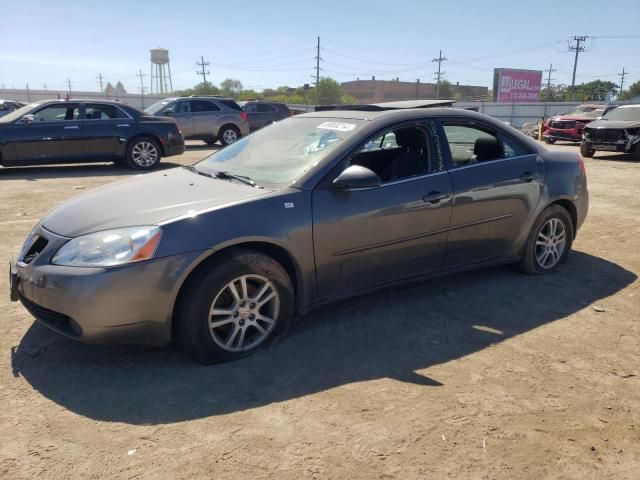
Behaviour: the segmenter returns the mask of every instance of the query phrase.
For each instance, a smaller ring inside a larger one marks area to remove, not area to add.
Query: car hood
[[[557,115],[559,116],[552,117],[551,120],[554,121],[592,121],[593,117],[589,118],[589,117],[573,115]]]
[[[245,200],[271,192],[271,190],[256,188],[231,180],[214,179],[202,176],[183,168],[177,168],[169,170],[141,175],[95,189],[69,200],[52,210],[42,221],[42,226],[48,230],[61,236],[72,237],[107,229],[131,226],[156,224],[182,216]]]
[[[600,128],[619,129],[640,128],[640,121],[630,121],[612,120],[608,120],[602,119],[589,123],[586,127],[594,129]]]

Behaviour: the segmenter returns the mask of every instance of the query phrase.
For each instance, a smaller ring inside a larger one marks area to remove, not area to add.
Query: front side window
[[[191,111],[191,106],[189,101],[178,101],[173,107],[174,114],[175,113],[190,113]]]
[[[106,120],[111,119],[126,118],[124,113],[117,107],[113,105],[105,104],[85,104],[85,118],[89,120]]]
[[[427,125],[420,124],[393,128],[377,134],[365,142],[363,146],[351,155],[349,164],[364,166],[377,174],[383,183],[419,176],[438,171],[437,165],[431,152],[432,139]]]
[[[48,106],[38,111],[34,114],[36,122],[43,121],[71,121],[79,119],[79,109],[78,104],[57,104],[55,105]]]

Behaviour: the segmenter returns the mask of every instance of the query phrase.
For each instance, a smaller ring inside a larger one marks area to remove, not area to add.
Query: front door
[[[194,119],[195,130],[194,135],[205,138],[208,137],[214,138],[217,134],[219,127],[218,117],[220,116],[221,108],[211,101],[205,100],[191,100],[190,103],[191,112]]]
[[[416,124],[393,129],[373,137],[339,166],[313,192],[313,232],[319,294],[321,298],[337,297],[350,292],[427,273],[439,269],[446,246],[451,209],[451,183],[443,162],[441,152],[432,143],[434,129],[427,124]],[[364,166],[378,174],[382,182],[379,187],[373,188],[339,191],[332,188],[332,181],[347,167],[354,164]]]
[[[443,266],[452,267],[489,260],[514,257],[517,241],[527,234],[524,229],[540,198],[544,182],[544,165],[538,155],[523,144],[486,124],[475,122],[454,120],[442,122],[450,153],[449,169],[454,193],[450,235]]]
[[[24,162],[37,160],[44,161],[59,161],[75,160],[81,158],[83,154],[83,132],[79,109],[79,104],[62,102],[46,106],[34,112],[34,120],[31,124],[23,123],[16,123],[15,127],[19,132],[19,140],[15,143],[16,158],[17,162]]]
[[[195,121],[191,109],[191,101],[187,100],[179,100],[172,107],[173,111],[170,115],[177,121],[180,130],[185,138],[195,136]]]

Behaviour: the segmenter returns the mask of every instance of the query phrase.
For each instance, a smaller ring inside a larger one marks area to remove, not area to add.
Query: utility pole
[[[139,69],[139,73],[135,76],[137,76],[140,78],[140,82],[141,100],[142,107],[144,110],[144,86],[143,79],[146,75],[143,74],[141,69]]]
[[[574,51],[575,53],[573,72],[572,79],[571,92],[570,99],[573,100],[575,88],[575,81],[578,59],[579,53],[584,52],[586,47],[580,44],[586,42],[588,36],[574,36],[573,39],[576,43],[576,46],[570,45],[569,47],[569,51]]]
[[[30,94],[30,90],[28,82],[26,85],[27,97],[29,104],[31,101]]]
[[[206,75],[211,73],[207,69],[205,72],[205,67],[211,65],[207,62],[204,62],[204,59],[202,55],[201,57],[201,62],[196,62],[196,66],[197,65],[201,67],[201,71],[197,71],[197,75],[202,75],[203,79],[203,83],[206,85],[207,84]]]
[[[67,79],[68,92],[70,96],[72,92],[72,83],[71,79]]]
[[[543,70],[548,73],[546,90],[547,88],[547,93],[546,98],[547,96],[547,101],[549,101],[551,90],[550,92],[551,85],[551,81],[555,79],[551,79],[551,74],[557,70],[553,69],[553,65],[551,63],[550,66],[548,70]]]
[[[43,90],[46,91],[47,91],[47,84],[45,83],[43,83]]]
[[[447,58],[442,56],[442,52],[440,49],[439,53],[439,57],[432,60],[432,62],[438,62],[438,70],[434,74],[436,81],[436,99],[440,99],[440,86],[441,78],[446,73],[441,71],[441,63],[447,60]]]
[[[619,93],[618,97],[619,96],[622,94],[623,90],[624,80],[625,77],[628,73],[630,73],[625,71],[624,66],[622,71],[623,72],[617,75],[621,77]]]
[[[100,72],[99,75],[95,78],[97,78],[99,85],[101,94],[103,91],[104,93],[103,84],[103,80],[104,78]]]
[[[317,89],[319,85],[320,75],[320,62],[321,58],[320,53],[320,36],[318,36],[317,39],[317,47],[316,51],[317,51],[315,59],[316,61],[316,73],[315,77],[316,95],[317,97]]]

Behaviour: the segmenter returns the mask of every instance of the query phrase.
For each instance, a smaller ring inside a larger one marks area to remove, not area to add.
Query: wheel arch
[[[180,286],[175,300],[171,317],[171,339],[174,341],[178,339],[179,332],[178,313],[185,299],[185,293],[193,283],[197,281],[201,276],[218,262],[222,261],[227,258],[235,251],[243,249],[251,250],[268,256],[279,263],[285,270],[291,280],[294,290],[295,306],[294,306],[296,313],[301,304],[300,297],[302,293],[302,278],[299,266],[290,252],[281,246],[267,241],[242,241],[216,250],[211,252],[211,254],[201,259],[197,265],[188,273]]]
[[[559,199],[552,201],[547,207],[554,205],[558,205],[562,207],[567,210],[570,216],[572,223],[573,229],[573,239],[575,239],[577,232],[577,225],[578,221],[577,216],[577,208],[571,200],[562,198],[563,199]]]

